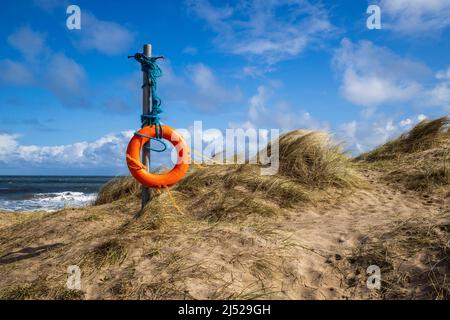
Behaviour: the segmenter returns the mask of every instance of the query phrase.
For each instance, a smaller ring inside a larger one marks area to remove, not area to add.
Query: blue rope
[[[160,152],[166,151],[167,147],[166,143],[162,140],[163,134],[163,129],[160,123],[160,114],[163,112],[161,106],[161,100],[157,94],[157,78],[162,77],[162,72],[156,62],[158,59],[162,59],[164,57],[147,57],[141,53],[137,53],[133,56],[129,56],[128,58],[133,58],[141,64],[141,69],[148,78],[148,82],[141,87],[150,86],[152,103],[152,110],[150,114],[141,114],[141,128],[155,125],[156,135],[155,133],[155,138],[135,132],[136,135],[158,141],[160,143],[164,146],[162,149],[154,149],[150,147],[146,147],[151,151]]]
[[[135,135],[157,141],[163,146],[162,149],[153,149],[150,147],[145,147],[148,149],[152,151],[159,152],[163,152],[167,149],[167,145],[166,144],[163,140],[155,138],[142,134],[138,132],[135,132],[134,135]]]

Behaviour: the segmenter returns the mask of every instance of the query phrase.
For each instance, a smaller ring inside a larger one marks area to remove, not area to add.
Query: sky
[[[140,51],[144,43],[152,43],[153,54],[166,57],[159,63],[164,73],[157,84],[164,111],[161,121],[173,127],[191,129],[195,121],[202,121],[203,130],[211,129],[204,139],[214,139],[214,130],[233,128],[279,129],[283,132],[296,129],[326,130],[354,156],[403,133],[421,120],[450,114],[450,0],[395,0],[315,1],[311,0],[219,1],[206,0],[168,1],[110,1],[4,0],[0,12],[0,175],[126,175],[125,152],[126,146],[134,131],[140,127],[142,75],[138,63],[126,57]],[[71,3],[81,8],[81,29],[68,30],[66,9]],[[367,24],[369,4],[380,7],[381,29],[368,29]]]

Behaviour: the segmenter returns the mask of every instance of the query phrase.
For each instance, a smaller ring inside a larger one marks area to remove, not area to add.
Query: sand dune
[[[432,121],[424,121],[410,132],[395,140],[355,159],[349,157],[323,133],[296,131],[285,135],[280,142],[281,170],[277,176],[260,176],[258,165],[207,166],[193,169],[182,183],[168,191],[154,192],[154,198],[139,218],[133,218],[139,210],[139,187],[130,177],[117,179],[104,187],[95,205],[81,209],[66,209],[55,213],[30,216],[24,213],[19,217],[0,214],[0,299],[261,299],[448,299],[450,294],[450,273],[448,257],[450,245],[450,177],[449,160],[450,138],[447,117]],[[68,265],[78,265],[82,272],[82,290],[66,289],[67,269]],[[381,289],[368,289],[366,268],[374,264],[381,268]]]

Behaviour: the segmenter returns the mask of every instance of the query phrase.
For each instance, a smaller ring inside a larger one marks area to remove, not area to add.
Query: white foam
[[[0,207],[2,210],[14,212],[15,211],[42,211],[53,212],[64,208],[83,207],[92,203],[95,199],[97,194],[93,193],[86,194],[82,192],[78,192],[64,191],[66,192],[48,193],[42,193],[34,194],[32,199],[18,200],[0,200]]]

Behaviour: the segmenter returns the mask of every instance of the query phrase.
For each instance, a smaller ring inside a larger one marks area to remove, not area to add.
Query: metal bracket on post
[[[143,70],[143,115],[149,115],[152,111],[152,99],[151,86],[148,75]],[[143,146],[142,152],[142,163],[146,166],[148,171],[150,171],[150,163],[151,165],[150,156],[150,141]],[[142,186],[141,203],[141,213],[147,204],[151,199],[151,193],[148,187]],[[151,57],[152,53],[152,48],[151,44],[145,44],[143,48],[143,54],[147,57]]]

